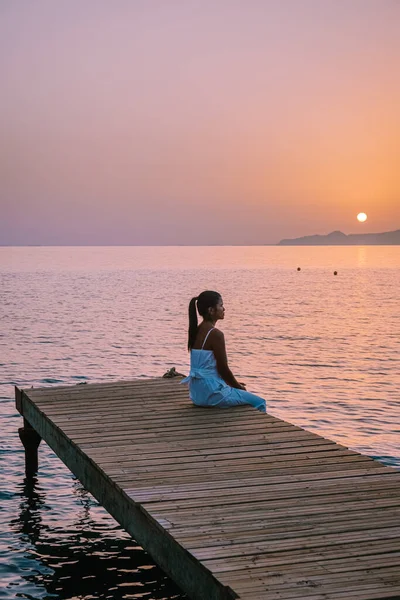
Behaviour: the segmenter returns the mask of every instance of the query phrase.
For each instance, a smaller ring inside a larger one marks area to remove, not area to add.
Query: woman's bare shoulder
[[[224,341],[224,335],[222,331],[216,328],[212,331],[212,335],[213,341],[220,341],[218,342]]]
[[[217,328],[213,328],[212,332],[214,337],[224,337],[224,336],[223,332],[219,329]]]

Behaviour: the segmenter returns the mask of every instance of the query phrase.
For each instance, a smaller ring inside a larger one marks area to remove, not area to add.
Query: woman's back
[[[210,328],[205,335],[201,330],[196,338],[194,346],[198,346],[193,348],[190,353],[191,365],[191,373],[202,371],[205,376],[219,378],[216,361],[213,351],[210,349],[205,349],[206,344],[210,335],[214,328]]]
[[[208,330],[201,326],[199,326],[195,340],[194,345],[193,343],[192,349],[199,350],[212,350],[212,340],[210,337],[215,328],[213,327],[209,328]]]
[[[191,371],[201,369],[205,371],[211,375],[219,377],[215,358],[213,352],[210,350],[196,349],[192,349],[190,357],[191,359]]]

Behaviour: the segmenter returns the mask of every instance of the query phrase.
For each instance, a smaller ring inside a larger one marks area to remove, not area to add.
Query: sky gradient
[[[25,245],[271,244],[287,238],[341,229],[345,234],[400,229],[400,0],[114,0],[2,0],[0,4],[0,244]],[[368,213],[368,221],[361,225],[355,218],[359,211]]]

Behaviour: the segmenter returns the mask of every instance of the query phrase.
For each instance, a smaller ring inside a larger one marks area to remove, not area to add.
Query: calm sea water
[[[24,480],[24,454],[16,432],[23,419],[15,412],[13,386],[42,386],[118,380],[162,375],[172,365],[185,374],[189,369],[186,349],[187,307],[189,299],[204,289],[215,289],[223,295],[227,315],[221,326],[225,333],[231,368],[248,389],[266,398],[269,412],[396,467],[400,467],[400,247],[124,247],[38,248],[0,248],[0,390],[1,426],[0,597],[5,598],[54,599],[97,598],[181,599],[183,595],[82,487],[43,442],[39,454],[40,468],[37,479],[30,483]]]

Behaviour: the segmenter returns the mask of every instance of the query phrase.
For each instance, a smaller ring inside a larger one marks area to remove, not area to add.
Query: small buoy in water
[[[302,269],[299,267],[297,267],[297,271],[300,271]]]
[[[337,270],[336,272],[335,270],[333,274],[336,276],[338,274]]]

